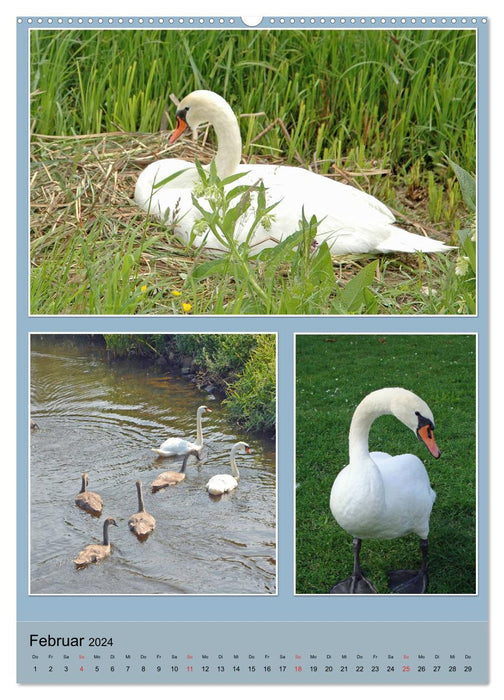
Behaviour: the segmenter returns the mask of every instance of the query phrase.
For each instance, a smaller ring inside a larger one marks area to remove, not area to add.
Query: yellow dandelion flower
[[[147,285],[143,285],[141,288],[141,292],[143,292],[147,291]]]
[[[185,314],[191,311],[192,307],[193,306],[189,303],[185,302],[182,303],[182,308]]]
[[[172,295],[177,296],[175,297],[181,296],[181,292],[177,290],[172,290]]]

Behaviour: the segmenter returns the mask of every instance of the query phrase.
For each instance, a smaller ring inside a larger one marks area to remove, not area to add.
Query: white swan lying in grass
[[[253,254],[274,246],[298,230],[303,211],[307,221],[314,215],[318,222],[316,239],[318,243],[326,241],[333,255],[366,253],[417,252],[433,253],[447,251],[450,247],[439,241],[402,230],[394,225],[395,219],[391,211],[377,199],[352,187],[302,168],[270,165],[240,165],[242,144],[238,122],[229,104],[217,94],[206,90],[196,90],[180,101],[176,115],[177,125],[169,143],[178,139],[188,126],[194,131],[204,121],[212,124],[217,135],[218,149],[215,161],[218,177],[223,179],[240,174],[244,175],[226,185],[226,190],[245,185],[251,188],[251,203],[236,223],[233,236],[238,243],[247,240]],[[158,219],[176,222],[175,231],[184,242],[222,252],[228,249],[228,244],[217,237],[201,223],[202,213],[193,205],[193,188],[201,181],[193,164],[183,160],[172,158],[157,161],[149,165],[141,174],[136,185],[135,202]],[[257,187],[261,181],[266,189],[266,208],[276,204],[260,222],[255,222],[258,196]],[[208,210],[208,204],[203,197],[198,197]],[[170,178],[161,186],[156,185]]]

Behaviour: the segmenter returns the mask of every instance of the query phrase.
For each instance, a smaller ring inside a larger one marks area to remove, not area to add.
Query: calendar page
[[[488,130],[488,20],[479,16],[377,16],[24,16],[17,18],[18,207],[17,430],[17,678],[19,684],[486,684],[488,680]]]

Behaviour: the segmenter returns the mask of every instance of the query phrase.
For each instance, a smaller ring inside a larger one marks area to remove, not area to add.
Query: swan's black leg
[[[362,571],[360,561],[360,552],[362,540],[358,538],[353,538],[353,553],[354,557],[353,564],[353,576],[356,578],[362,576]]]
[[[429,546],[428,543],[428,539],[421,539],[420,542],[420,546],[422,554],[422,564],[421,569],[422,573],[427,574],[427,568],[428,550]]]
[[[388,572],[388,580],[389,586],[393,593],[406,594],[422,594],[426,592],[428,584],[428,573],[427,569],[428,553],[428,539],[420,539],[420,547],[422,555],[422,564],[420,570],[406,570],[392,571]]]
[[[368,594],[377,592],[371,582],[363,576],[360,561],[361,538],[353,538],[353,572],[351,576],[337,584],[330,590],[330,594]]]

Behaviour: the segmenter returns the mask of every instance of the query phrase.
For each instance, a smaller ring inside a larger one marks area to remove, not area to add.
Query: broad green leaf
[[[476,181],[473,175],[469,173],[461,167],[449,159],[447,159],[454,171],[459,182],[463,198],[468,208],[472,211],[476,211]]]
[[[364,301],[363,290],[371,284],[374,280],[379,260],[374,260],[363,268],[358,274],[347,283],[341,292],[341,296],[344,306],[349,313],[357,311]]]
[[[229,263],[226,259],[220,258],[218,259],[205,261],[194,268],[191,274],[191,278],[197,281],[201,281],[214,275],[222,273],[223,274],[228,272],[229,268]]]

